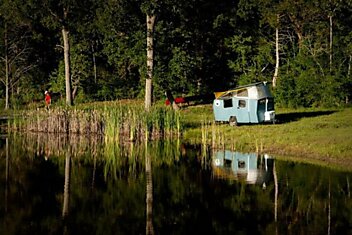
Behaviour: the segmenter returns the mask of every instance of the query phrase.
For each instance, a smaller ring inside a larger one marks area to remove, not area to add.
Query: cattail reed
[[[113,106],[106,106],[102,108],[87,109],[64,109],[60,108],[47,111],[42,110],[38,111],[29,111],[25,113],[23,120],[17,119],[12,122],[9,129],[32,132],[76,134],[83,135],[100,135],[104,136],[106,141],[112,141],[117,142],[121,140],[133,141],[140,140],[146,137],[148,139],[156,139],[180,136],[182,129],[180,114],[172,110],[166,108],[156,107],[147,112],[141,107],[115,105]]]

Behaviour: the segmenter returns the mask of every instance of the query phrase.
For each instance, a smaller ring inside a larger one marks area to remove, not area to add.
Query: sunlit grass
[[[352,108],[347,108],[342,110],[332,109],[331,110],[323,109],[277,110],[278,118],[286,118],[286,120],[282,120],[277,124],[257,124],[241,125],[237,127],[232,127],[227,124],[214,124],[211,107],[211,106],[200,107],[198,111],[196,106],[189,110],[183,111],[185,121],[185,125],[189,127],[184,133],[184,139],[192,143],[211,143],[214,148],[222,148],[233,149],[239,151],[255,151],[276,154],[302,156],[313,159],[325,161],[340,161],[347,160],[351,165],[352,157]]]
[[[102,132],[106,142],[118,142],[122,140],[126,141],[161,139],[168,137],[182,138],[183,142],[200,145],[205,153],[209,150],[209,146],[213,149],[230,149],[236,151],[250,151],[270,153],[275,155],[296,156],[305,159],[322,161],[326,164],[340,162],[352,165],[352,112],[352,108],[338,109],[277,109],[278,124],[257,124],[241,125],[237,127],[231,127],[227,123],[221,124],[215,123],[212,111],[212,105],[201,105],[185,107],[178,112],[173,111],[170,107],[166,107],[162,104],[155,105],[150,112],[145,112],[143,102],[139,100],[127,100],[110,102],[99,102],[79,105],[71,108],[57,108],[50,111],[53,115],[48,119],[43,118],[48,114],[44,110],[24,112],[27,117],[32,117],[31,128],[40,126],[44,131],[48,132],[46,128],[54,122],[62,123],[57,127],[52,128],[60,133],[61,129],[67,128],[72,132],[79,129],[78,133],[88,133]],[[15,118],[11,123],[13,127],[18,128],[24,123]],[[67,124],[66,119],[70,119],[71,124]]]

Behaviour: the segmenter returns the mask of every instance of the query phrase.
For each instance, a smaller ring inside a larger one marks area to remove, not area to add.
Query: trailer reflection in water
[[[215,177],[219,178],[223,178],[233,180],[245,181],[248,184],[256,184],[261,185],[265,188],[268,182],[272,181],[273,177],[273,164],[274,160],[270,156],[266,154],[262,155],[258,155],[257,153],[247,153],[235,152],[227,150],[223,151],[218,151],[214,153],[213,160],[213,170]]]

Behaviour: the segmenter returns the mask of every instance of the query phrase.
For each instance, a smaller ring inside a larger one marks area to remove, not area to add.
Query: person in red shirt
[[[45,100],[46,108],[48,111],[51,103],[51,97],[48,91],[45,91]]]

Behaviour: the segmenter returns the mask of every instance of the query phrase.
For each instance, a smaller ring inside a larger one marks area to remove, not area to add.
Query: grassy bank
[[[342,166],[346,168],[352,169],[352,108],[347,108],[342,110],[332,109],[328,110],[318,109],[284,110],[277,110],[278,123],[274,125],[270,124],[256,125],[243,125],[236,127],[231,127],[227,124],[214,124],[213,119],[211,106],[191,107],[183,111],[186,128],[183,136],[188,142],[195,143],[205,142],[213,146],[213,148],[223,148],[232,149],[240,151],[254,151],[263,152],[293,159],[291,156],[302,161],[318,163],[324,165],[329,165]]]
[[[100,102],[78,105],[73,108],[64,110],[59,107],[52,109],[49,113],[43,110],[37,111],[24,111],[28,121],[25,127],[26,131],[41,132],[51,132],[56,133],[60,132],[86,135],[95,134],[104,135],[105,140],[115,141],[120,139],[129,141],[146,138],[157,139],[161,137],[179,137],[182,131],[183,142],[201,145],[206,148],[210,147],[219,149],[223,148],[245,152],[254,151],[271,154],[286,159],[317,163],[321,165],[332,165],[345,168],[352,169],[352,108],[338,109],[304,109],[292,110],[277,109],[278,124],[263,124],[241,125],[237,127],[232,127],[227,124],[218,124],[214,122],[211,105],[201,105],[185,107],[178,112],[173,112],[169,107],[165,108],[163,104],[156,105],[149,114],[144,111],[143,101]],[[14,122],[14,126],[22,124]]]

